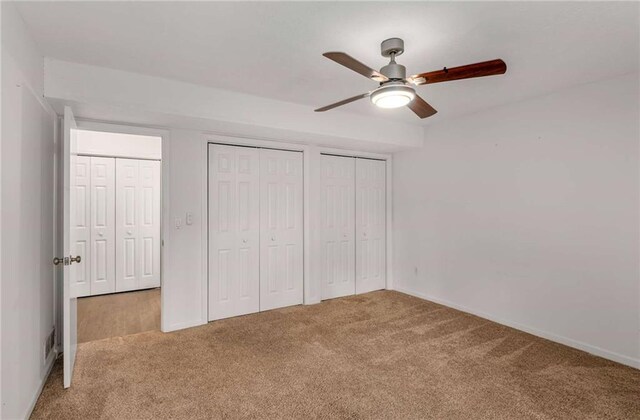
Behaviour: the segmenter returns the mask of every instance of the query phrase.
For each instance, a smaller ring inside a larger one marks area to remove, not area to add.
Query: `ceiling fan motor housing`
[[[406,70],[405,66],[392,62],[385,66],[380,69],[380,73],[381,73],[385,76],[391,80],[401,80],[406,78]]]

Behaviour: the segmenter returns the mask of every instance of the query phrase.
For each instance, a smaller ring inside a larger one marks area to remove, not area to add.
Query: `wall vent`
[[[55,343],[55,327],[54,327],[48,336],[45,341],[44,348],[44,360],[47,361],[50,355],[50,354],[54,347]]]

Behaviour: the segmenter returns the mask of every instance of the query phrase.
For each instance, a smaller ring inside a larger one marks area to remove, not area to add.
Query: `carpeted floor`
[[[152,332],[85,343],[79,347],[72,389],[62,390],[62,365],[58,362],[36,406],[32,418],[78,419],[225,418],[275,418],[480,419],[551,419],[640,419],[640,371],[523,333],[471,315],[396,292],[382,291],[324,302],[318,305],[293,307],[219,321],[204,326],[167,334]]]
[[[78,324],[78,342],[80,343],[156,330],[160,330],[161,305],[160,288],[151,289],[87,297],[79,298],[77,310]]]

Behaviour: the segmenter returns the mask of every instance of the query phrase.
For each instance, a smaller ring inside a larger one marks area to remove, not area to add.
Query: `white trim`
[[[58,353],[54,348],[50,355],[46,365],[46,373],[42,378],[37,390],[32,398],[24,416],[22,418],[26,419],[30,418],[37,402],[48,379],[58,357]]]
[[[640,360],[613,352],[582,342],[544,331],[515,322],[503,319],[481,311],[477,311],[464,306],[456,304],[446,300],[418,292],[411,291],[402,287],[396,287],[396,291],[403,293],[452,308],[475,315],[480,317],[521,331],[555,342],[616,362],[638,369],[640,369]]]

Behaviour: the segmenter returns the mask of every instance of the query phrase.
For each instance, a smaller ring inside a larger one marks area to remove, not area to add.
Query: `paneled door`
[[[208,187],[209,229],[209,280],[209,321],[256,312],[260,311],[260,293],[259,289],[260,261],[259,241],[260,235],[259,150],[254,148],[219,145],[209,145],[209,183]]]
[[[91,258],[87,258],[87,266],[90,262],[90,294],[94,295],[115,292],[115,158],[85,157],[82,159],[90,159],[91,164],[90,209],[90,246]]]
[[[77,248],[76,228],[80,223],[75,220],[77,211],[76,205],[79,201],[75,195],[84,191],[76,185],[78,178],[77,170],[83,166],[77,166],[79,157],[75,153],[75,147],[77,139],[77,126],[71,108],[64,106],[63,138],[61,156],[61,163],[63,179],[62,224],[63,256],[58,257],[57,264],[63,262],[63,290],[62,309],[63,331],[63,384],[64,388],[70,387],[72,379],[77,349],[77,297],[74,285],[78,283],[76,276],[83,271],[74,269],[83,266],[86,254],[81,256],[72,254]]]
[[[378,160],[358,158],[356,164],[356,294],[364,293],[375,290],[384,289],[386,284],[386,162]]]
[[[260,150],[260,311],[304,303],[303,302],[303,158],[300,152],[265,149]]]
[[[159,260],[160,256],[160,162],[129,159],[116,159],[116,288],[117,292],[160,286]]]
[[[86,156],[79,156],[74,154],[70,156],[70,186],[72,190],[70,196],[72,200],[70,210],[71,236],[71,252],[81,257],[82,264],[71,265],[70,269],[73,273],[73,280],[70,285],[70,292],[73,297],[83,297],[91,294],[91,276],[90,251],[91,231],[90,227],[91,219],[90,205],[91,195],[91,158]]]
[[[139,160],[139,185],[140,203],[137,208],[138,216],[138,244],[140,251],[138,289],[160,287],[160,249],[161,245],[160,236],[161,213],[160,209],[161,197],[161,161]]]
[[[321,165],[322,174],[321,199],[322,204],[321,217],[321,234],[322,238],[321,259],[321,299],[328,299],[355,294],[355,191],[355,158],[349,157],[323,155]]]

